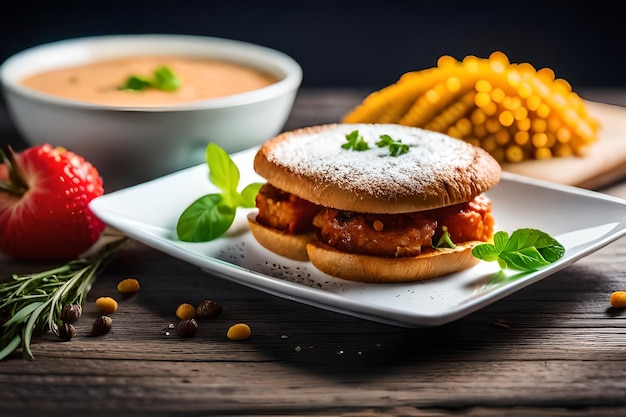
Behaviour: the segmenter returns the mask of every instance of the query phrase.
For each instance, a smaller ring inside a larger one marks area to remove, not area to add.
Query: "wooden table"
[[[129,244],[100,276],[89,295],[85,315],[76,325],[80,336],[66,343],[51,337],[40,337],[32,346],[36,360],[14,358],[0,363],[0,416],[41,415],[187,415],[300,415],[307,414],[357,416],[390,415],[423,416],[554,416],[626,416],[626,311],[609,309],[609,296],[613,290],[626,289],[626,239],[621,239],[560,272],[460,320],[435,328],[407,329],[375,323],[303,305],[207,275],[197,268],[136,243]],[[302,90],[286,129],[334,121],[364,97],[363,91]],[[92,303],[97,296],[114,294],[117,282],[132,275],[143,284],[139,294],[120,301],[112,332],[102,337],[79,337],[87,332],[95,315]],[[211,298],[223,306],[222,316],[201,323],[197,335],[189,340],[176,336],[169,325],[176,322],[174,311],[180,302],[194,303]],[[243,321],[252,327],[252,337],[244,342],[232,342],[225,337],[228,326]],[[617,104],[626,104],[626,95],[619,91],[588,91],[588,97]],[[2,145],[18,140],[4,112],[0,118]],[[0,269],[3,276],[33,267],[3,260]],[[626,179],[600,190],[626,199]]]

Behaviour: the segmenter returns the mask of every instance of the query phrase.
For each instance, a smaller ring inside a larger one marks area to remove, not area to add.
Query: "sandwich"
[[[307,261],[323,272],[343,279],[365,282],[408,282],[434,278],[467,269],[479,262],[471,253],[472,247],[492,239],[495,223],[490,200],[484,193],[499,182],[501,174],[500,164],[483,149],[443,134],[418,128],[391,124],[327,124],[284,132],[262,144],[254,158],[254,170],[266,180],[256,198],[257,210],[247,217],[251,232],[261,246],[275,253],[296,260]]]

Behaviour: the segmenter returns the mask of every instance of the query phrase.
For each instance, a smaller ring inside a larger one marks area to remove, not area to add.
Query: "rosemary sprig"
[[[98,274],[121,248],[127,237],[122,237],[107,244],[91,256],[73,260],[63,265],[42,272],[12,276],[10,281],[0,283],[0,361],[21,347],[23,357],[33,359],[30,344],[34,333],[40,331],[49,331],[58,335],[61,322],[60,318],[63,307],[68,304],[82,304]],[[7,320],[2,323],[2,318]]]

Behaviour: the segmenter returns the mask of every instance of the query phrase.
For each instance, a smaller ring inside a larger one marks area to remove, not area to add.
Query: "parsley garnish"
[[[500,231],[494,234],[493,244],[484,243],[473,248],[472,253],[475,257],[488,262],[497,261],[501,269],[507,268],[524,271],[534,271],[555,262],[563,256],[565,251],[564,247],[556,240],[546,233],[535,229],[525,228],[514,231],[509,238],[508,232]]]
[[[361,151],[368,150],[369,146],[362,136],[359,135],[358,130],[354,130],[349,134],[345,135],[347,142],[341,145],[342,149],[351,149],[357,151]]]
[[[121,90],[142,91],[149,88],[153,88],[165,91],[175,91],[180,87],[181,81],[169,67],[165,66],[159,66],[153,72],[152,77],[148,77],[139,75],[132,75],[128,77],[124,85],[118,88]]]
[[[381,135],[379,141],[375,143],[378,147],[382,147],[389,146],[390,156],[397,156],[409,152],[409,145],[403,144],[401,140],[395,140],[388,135]]]
[[[220,189],[221,193],[209,194],[199,198],[183,211],[178,220],[176,231],[180,240],[191,242],[201,242],[208,241],[218,238],[226,232],[234,221],[237,208],[255,208],[255,198],[262,184],[254,183],[248,185],[240,192],[236,191],[240,180],[240,173],[236,165],[225,151],[216,144],[210,143],[206,149],[206,160],[209,167],[209,180]]]

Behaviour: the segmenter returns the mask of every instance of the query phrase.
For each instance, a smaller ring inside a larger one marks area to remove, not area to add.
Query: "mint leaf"
[[[207,145],[205,154],[207,163],[209,167],[209,180],[220,189],[221,193],[208,194],[196,200],[182,212],[178,220],[176,230],[179,240],[193,242],[203,242],[213,240],[225,234],[234,221],[237,208],[255,208],[255,200],[262,183],[253,183],[248,185],[240,192],[236,191],[240,181],[240,171],[229,155],[216,144],[211,143]]]
[[[478,245],[472,249],[472,253],[475,257],[488,262],[497,261],[502,269],[507,268],[524,271],[534,271],[555,262],[563,256],[565,252],[564,246],[548,234],[536,229],[524,228],[514,231],[509,238],[508,232],[499,231],[494,235],[493,244],[486,243]]]

